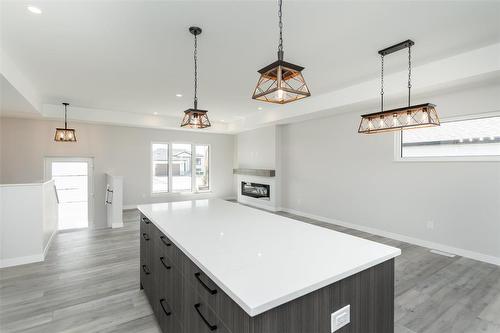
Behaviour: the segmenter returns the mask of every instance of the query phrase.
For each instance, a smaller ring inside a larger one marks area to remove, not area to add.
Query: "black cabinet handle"
[[[212,295],[218,294],[217,293],[217,289],[212,289],[204,283],[201,279],[201,272],[200,274],[199,272],[194,274],[199,283]]]
[[[151,223],[150,222],[146,217],[143,217],[142,220],[144,222],[147,224]]]
[[[144,240],[149,241],[150,239],[148,234],[147,233],[143,233],[142,235],[144,239]]]
[[[160,260],[163,265],[167,270],[171,269],[171,266],[166,264],[164,260],[165,259],[164,257],[160,257]]]
[[[171,246],[172,244],[166,241],[166,237],[164,236],[160,236],[161,241],[163,242],[165,246]]]
[[[142,265],[142,268],[146,275],[148,275],[152,273],[150,272],[148,267],[146,265]]]
[[[198,303],[194,305],[194,306],[197,312],[202,319],[203,321],[208,327],[211,331],[213,331],[217,329],[217,325],[211,325],[201,313],[199,309],[199,308],[201,305],[202,304]]]
[[[163,310],[166,315],[166,316],[170,316],[171,315],[171,311],[167,311],[164,305],[165,302],[166,304],[166,300],[164,299],[160,299],[160,304]]]

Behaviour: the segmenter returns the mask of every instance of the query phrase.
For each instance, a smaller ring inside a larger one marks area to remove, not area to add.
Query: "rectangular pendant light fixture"
[[[370,134],[397,130],[413,128],[417,128],[435,126],[440,124],[438,116],[434,104],[427,103],[425,104],[415,105],[391,110],[362,115],[361,122],[358,131],[360,133]]]
[[[63,128],[56,128],[55,136],[54,137],[54,141],[61,142],[76,142],[77,140],[76,136],[75,129],[69,128],[67,126],[67,107],[70,103],[62,103],[64,106],[64,112],[65,127]]]
[[[411,48],[415,43],[409,39],[405,41],[391,46],[378,52],[381,56],[382,63],[381,78],[381,111],[363,115],[361,117],[361,121],[358,129],[358,133],[371,134],[392,131],[435,126],[439,126],[440,123],[435,104],[428,103],[416,105],[411,105]],[[384,56],[406,48],[408,48],[408,106],[390,110],[383,111],[384,101]]]

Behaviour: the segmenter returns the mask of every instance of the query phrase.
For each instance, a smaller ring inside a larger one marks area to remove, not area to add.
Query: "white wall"
[[[241,133],[239,133],[236,138],[237,144],[237,166],[240,168],[263,169],[276,169],[276,126],[269,126]]]
[[[4,267],[23,264],[40,261],[44,260],[45,254],[52,237],[57,230],[58,211],[54,183],[53,181],[43,183],[6,185],[0,185],[0,267]]]
[[[78,142],[74,143],[53,142],[54,129],[62,123],[50,121],[29,119],[1,118],[1,147],[0,179],[1,183],[22,183],[40,181],[44,176],[44,156],[94,157],[95,214],[94,219],[95,227],[106,227],[106,209],[104,204],[105,190],[105,172],[124,176],[124,206],[143,203],[185,200],[209,196],[226,197],[234,196],[232,169],[234,149],[234,135],[208,134],[191,131],[161,130],[77,123],[70,123],[76,130]],[[150,154],[152,141],[206,143],[211,145],[211,193],[202,195],[169,195],[158,197],[151,195],[150,177],[151,173]]]
[[[428,242],[440,244],[453,251],[500,264],[500,162],[394,162],[394,135],[390,133],[374,135],[362,135],[357,133],[361,113],[368,113],[376,110],[365,110],[359,113],[348,113],[332,117],[287,125],[282,128],[283,207],[311,215],[353,224],[365,229],[397,234]],[[472,88],[456,93],[431,97],[427,100],[436,104],[441,117],[475,113],[500,111],[500,85],[485,88]],[[427,221],[434,221],[434,230],[427,227]],[[421,99],[414,102],[428,102]]]

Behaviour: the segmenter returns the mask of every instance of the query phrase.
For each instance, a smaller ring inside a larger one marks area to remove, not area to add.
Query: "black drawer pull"
[[[146,265],[142,265],[142,268],[146,275],[152,274],[151,273],[149,269]]]
[[[201,305],[202,304],[198,303],[194,305],[194,306],[197,312],[202,319],[203,321],[208,327],[211,331],[213,331],[217,329],[217,325],[211,325],[205,318],[201,313],[199,309],[199,308]]]
[[[166,264],[164,259],[165,259],[164,257],[160,257],[160,260],[163,265],[167,270],[171,269],[171,266]]]
[[[166,237],[164,236],[160,236],[161,241],[163,242],[166,247],[167,245],[167,247],[172,245],[172,244],[166,241]]]
[[[203,282],[200,277],[201,276],[201,272],[200,274],[199,272],[194,274],[196,278],[203,287],[212,295],[218,294],[217,293],[217,289],[212,289]]]
[[[142,220],[144,222],[147,224],[151,223],[150,222],[146,217],[143,217]]]
[[[144,240],[149,241],[150,239],[148,234],[147,233],[143,233],[142,235],[144,239]]]
[[[160,304],[166,316],[170,316],[171,315],[171,311],[167,311],[164,305],[165,302],[166,304],[166,300],[164,299],[160,299]]]

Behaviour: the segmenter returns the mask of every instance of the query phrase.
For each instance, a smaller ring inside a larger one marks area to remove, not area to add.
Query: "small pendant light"
[[[77,141],[76,136],[75,129],[67,128],[67,107],[70,103],[62,103],[63,106],[64,104],[64,114],[65,124],[64,128],[56,128],[55,137],[54,135],[54,140],[58,142],[75,142]]]
[[[189,29],[190,33],[194,35],[194,107],[184,111],[184,115],[183,119],[181,123],[181,127],[196,128],[206,128],[211,126],[210,122],[207,115],[207,110],[198,110],[197,87],[198,82],[197,79],[197,36],[202,33],[202,29],[198,27],[190,27]]]
[[[358,129],[358,133],[370,134],[391,131],[434,126],[439,126],[440,123],[435,104],[428,103],[411,106],[411,48],[415,43],[409,39],[405,41],[389,47],[378,52],[381,56],[381,111],[369,114],[362,115],[360,124]],[[408,106],[400,108],[384,111],[384,56],[406,48],[408,49]]]
[[[252,98],[258,100],[274,103],[283,104],[295,101],[307,97],[311,95],[301,71],[305,68],[300,66],[283,61],[283,43],[282,32],[283,28],[282,17],[282,0],[278,0],[279,35],[278,60],[258,71],[261,75],[254,91]]]

